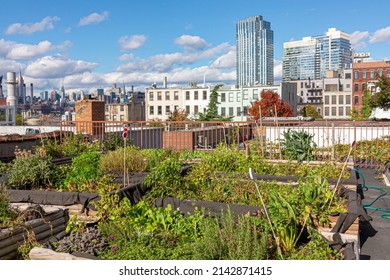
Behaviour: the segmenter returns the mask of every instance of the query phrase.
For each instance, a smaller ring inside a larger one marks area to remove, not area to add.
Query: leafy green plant
[[[9,204],[8,194],[4,186],[0,184],[0,227],[1,229],[2,225],[5,225],[17,216],[17,214],[13,211],[12,210]]]
[[[50,158],[39,156],[34,154],[28,157],[18,157],[13,160],[12,166],[8,174],[8,178],[6,184],[9,188],[21,189],[53,188],[61,178],[60,177],[61,173],[58,167],[50,162]]]
[[[305,161],[309,161],[313,159],[313,148],[316,146],[313,140],[314,136],[310,134],[303,130],[299,131],[289,129],[283,133],[284,138],[281,143],[284,149],[284,152],[290,160],[296,160],[300,162]]]
[[[96,183],[100,179],[104,179],[99,169],[100,153],[96,151],[87,151],[72,160],[72,165],[63,182],[64,188],[73,191],[96,191]]]

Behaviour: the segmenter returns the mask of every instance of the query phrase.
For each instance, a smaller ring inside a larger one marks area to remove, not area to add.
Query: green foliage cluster
[[[303,112],[302,112],[304,117],[311,117],[317,119],[322,119],[322,117],[313,106],[309,105],[307,105],[303,108]]]
[[[143,153],[138,147],[133,146],[129,146],[125,148],[127,149],[121,148],[117,149],[109,152],[103,155],[100,160],[99,167],[101,172],[108,173],[123,173],[124,169],[124,163],[127,172],[141,172],[147,170],[147,162],[144,158]]]
[[[80,155],[76,157],[72,160],[72,164],[67,172],[63,181],[63,187],[68,190],[74,191],[85,192],[92,191],[96,190],[96,185],[99,180],[102,176],[99,168],[100,156],[100,152],[91,150],[87,150]]]
[[[38,155],[34,154],[27,157],[18,157],[13,160],[12,165],[8,174],[8,178],[5,183],[7,187],[21,189],[54,188],[61,178],[61,171],[58,166],[51,163],[50,158],[46,157],[42,157]]]
[[[206,217],[203,211],[197,210],[191,214],[184,216],[179,212],[171,209],[170,204],[165,208],[150,207],[144,200],[133,206],[127,200],[123,200],[116,209],[112,209],[109,220],[98,225],[109,241],[110,245],[99,257],[123,260],[129,259],[136,260],[136,259],[147,260],[173,259],[177,260],[186,259],[267,259],[269,246],[267,229],[263,232],[257,223],[246,216],[234,217],[230,212],[222,215],[221,219]]]
[[[4,186],[0,184],[0,227],[1,229],[2,225],[5,225],[13,219],[17,215],[12,210],[9,204],[8,194]]]
[[[288,159],[293,160],[297,160],[298,162],[307,161],[313,160],[313,148],[316,146],[313,140],[314,136],[310,134],[303,130],[298,131],[294,130],[288,129],[288,131],[283,132],[284,139],[281,143],[283,147],[283,151],[287,156]]]

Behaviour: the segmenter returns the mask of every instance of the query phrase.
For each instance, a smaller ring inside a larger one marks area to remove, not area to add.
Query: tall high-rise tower
[[[335,29],[336,28],[330,28],[326,34],[321,36],[306,37],[299,41],[288,42],[284,43],[283,72],[283,81],[295,80],[318,79],[324,78],[327,71],[330,70],[347,69],[351,67],[352,59],[352,54],[349,34]]]
[[[262,16],[254,16],[237,22],[236,29],[236,40],[237,56],[236,65],[237,85],[251,85],[260,84],[264,85],[269,84],[273,84],[274,76],[274,44],[273,33],[270,22],[264,21]]]

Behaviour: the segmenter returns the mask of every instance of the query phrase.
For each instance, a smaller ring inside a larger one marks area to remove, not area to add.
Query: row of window
[[[157,93],[157,100],[162,100],[163,93],[160,91],[156,92],[149,92],[149,101],[154,101],[155,93]],[[171,100],[171,93],[170,91],[166,91],[165,94],[165,99],[163,100]],[[179,100],[179,93],[178,91],[174,91],[173,94],[173,100]]]
[[[325,107],[324,110],[324,115],[327,116],[337,116],[342,117],[349,116],[351,111],[351,107],[347,106],[349,107]]]
[[[334,105],[338,104],[340,105],[344,105],[344,101],[346,105],[351,105],[351,96],[349,95],[343,96],[345,95],[341,95],[335,96],[337,95],[327,96],[329,95],[325,96],[325,100],[324,104],[327,105],[331,104]],[[338,98],[338,102],[337,104],[337,100]]]
[[[119,120],[117,118],[117,115],[112,115],[110,118],[110,115],[105,115],[105,120],[108,121],[115,121]],[[119,119],[121,121],[125,121],[124,116],[125,115],[119,115]]]
[[[194,97],[193,100],[199,100],[199,93],[198,91],[194,91],[193,93]],[[191,100],[190,93],[190,91],[186,91],[185,94],[185,99],[187,100]],[[207,91],[203,91],[202,94],[202,100],[207,100]]]
[[[368,70],[370,71],[364,70],[360,71],[356,70],[354,72],[354,79],[376,79],[376,73],[378,76],[382,76],[384,74],[382,69],[378,69],[377,71],[373,70]],[[390,77],[390,69],[386,69],[386,73],[385,73],[387,77]],[[361,75],[358,74],[362,73],[361,74]]]
[[[222,107],[221,106],[220,114],[223,116],[233,116],[236,112],[236,116],[241,116],[241,114],[246,115],[247,113],[247,108],[236,107],[236,111],[234,112],[234,107],[228,107],[230,108]],[[163,106],[151,106],[149,108],[149,115],[163,115]],[[199,106],[194,104],[193,111],[189,110],[191,109],[189,105],[187,105],[185,109],[187,114],[198,114],[199,112]],[[171,106],[167,105],[166,107],[165,105],[165,115],[168,115],[171,111]],[[177,105],[175,105],[173,110],[177,110],[179,109]],[[206,109],[207,108],[204,108],[203,113],[205,113]],[[155,107],[156,107],[156,111],[155,112]]]

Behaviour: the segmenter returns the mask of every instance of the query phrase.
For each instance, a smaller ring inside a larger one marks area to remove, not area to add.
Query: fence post
[[[60,143],[62,143],[62,120],[60,120]]]
[[[354,148],[354,156],[353,154],[354,160],[354,167],[356,167],[357,163],[357,150],[356,146],[357,146],[355,143]],[[356,122],[357,121],[353,120],[354,126],[354,141],[356,141]]]
[[[331,153],[331,160],[333,161],[335,158],[335,129],[334,122],[332,122],[332,138]]]

